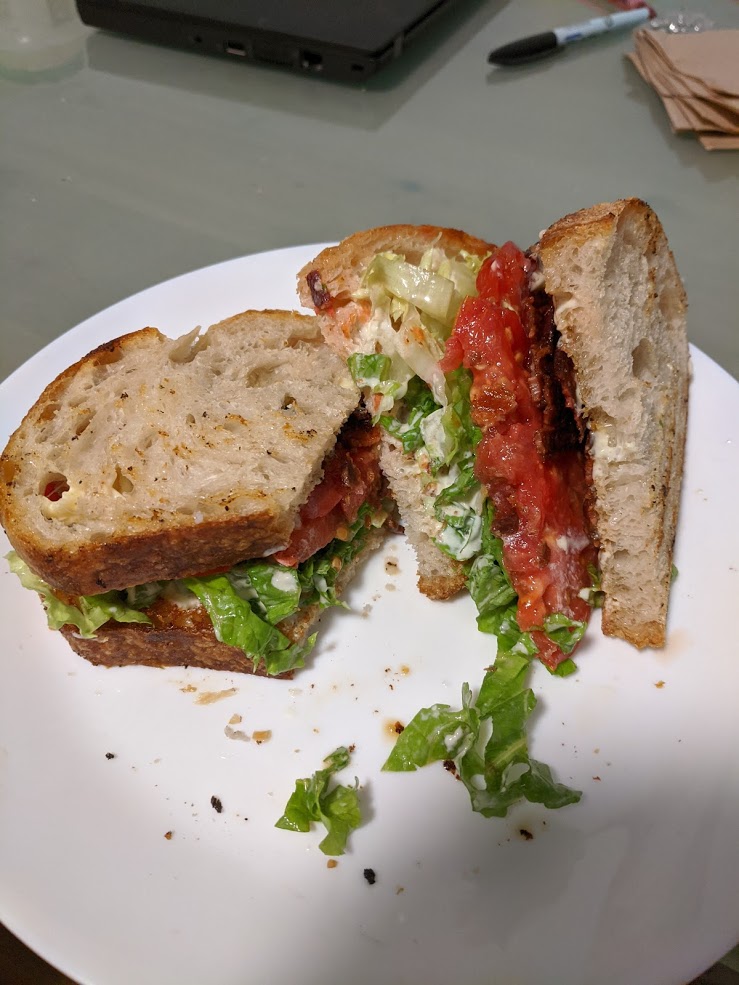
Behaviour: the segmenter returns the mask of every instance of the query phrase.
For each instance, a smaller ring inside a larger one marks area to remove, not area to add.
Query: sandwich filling
[[[463,366],[473,374],[470,396],[472,422],[482,430],[476,452],[475,475],[484,487],[491,507],[493,532],[501,539],[503,564],[518,597],[516,620],[521,630],[530,632],[543,662],[555,668],[563,656],[557,641],[546,634],[546,628],[562,616],[578,624],[587,622],[590,613],[589,590],[598,557],[588,519],[589,488],[586,475],[583,428],[576,411],[572,370],[567,357],[557,348],[551,301],[540,290],[536,298],[529,286],[535,263],[509,242],[485,261],[477,278],[478,296],[464,299],[440,367],[446,372]]]
[[[352,336],[353,353],[347,363],[373,417],[403,448],[415,468],[422,487],[422,508],[433,521],[433,539],[439,549],[465,566],[467,585],[478,607],[480,628],[496,634],[502,647],[539,658],[551,670],[563,674],[574,669],[568,658],[582,637],[597,593],[597,552],[588,519],[589,486],[586,463],[584,427],[578,416],[572,367],[559,349],[550,299],[532,286],[536,281],[535,263],[510,242],[486,258],[463,253],[451,259],[439,248],[430,248],[417,265],[394,253],[379,254],[368,265],[361,286],[349,304],[335,307],[334,331]],[[326,312],[333,302],[315,277],[311,289],[318,308]]]

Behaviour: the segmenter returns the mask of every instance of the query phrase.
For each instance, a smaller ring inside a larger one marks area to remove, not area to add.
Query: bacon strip
[[[298,523],[286,548],[273,556],[278,563],[293,567],[306,560],[341,534],[356,520],[360,507],[366,502],[379,507],[382,490],[382,477],[379,466],[379,428],[371,426],[368,416],[357,412],[350,417],[340,434],[335,447],[324,464],[324,477],[301,508]]]

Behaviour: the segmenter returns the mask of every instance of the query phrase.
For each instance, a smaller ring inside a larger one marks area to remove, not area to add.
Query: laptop
[[[280,67],[311,75],[343,81],[362,81],[401,55],[419,34],[444,11],[465,0],[76,0],[80,16],[86,25],[157,43],[249,62]]]

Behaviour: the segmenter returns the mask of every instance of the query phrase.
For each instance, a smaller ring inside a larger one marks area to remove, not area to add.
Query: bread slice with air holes
[[[48,585],[74,595],[91,595],[156,580],[178,578],[274,552],[287,544],[301,506],[322,475],[322,464],[345,420],[356,407],[359,394],[343,362],[323,344],[315,319],[292,312],[250,311],[175,340],[147,327],[99,347],[64,372],[46,388],[10,439],[1,459],[0,519],[15,550]]]
[[[541,263],[545,290],[553,299],[559,343],[574,365],[581,411],[589,429],[596,534],[599,542],[599,563],[604,600],[602,626],[605,634],[620,637],[638,647],[664,646],[686,439],[690,366],[686,323],[687,299],[664,230],[652,209],[640,200],[630,199],[591,207],[563,218],[544,231],[533,251]]]
[[[302,303],[315,310],[325,338],[336,351],[347,357],[356,349],[359,336],[368,315],[366,303],[354,298],[369,263],[376,254],[388,251],[403,255],[409,263],[417,263],[428,249],[437,248],[454,257],[463,251],[485,257],[492,251],[493,245],[459,230],[429,226],[395,225],[359,232],[349,237],[337,246],[328,248],[298,273],[298,293]],[[463,565],[438,549],[433,539],[440,534],[441,526],[435,516],[419,509],[424,476],[413,458],[405,453],[400,442],[383,431],[380,455],[381,467],[388,480],[407,537],[417,556],[419,590],[431,599],[448,599],[464,588],[465,576]],[[319,302],[321,288],[330,299],[330,306],[322,309]]]

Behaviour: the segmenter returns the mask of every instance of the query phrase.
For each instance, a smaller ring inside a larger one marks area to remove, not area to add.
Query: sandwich
[[[342,360],[323,343],[315,318],[293,312],[250,311],[174,340],[148,327],[100,346],[61,374],[43,392],[10,439],[0,459],[0,519],[12,546],[9,562],[25,586],[40,593],[51,629],[59,629],[74,650],[95,664],[191,666],[290,677],[316,642],[311,629],[321,609],[337,603],[363,552],[379,543],[387,514],[378,462],[379,432],[359,405],[359,392]]]
[[[322,252],[298,273],[298,296],[317,315],[326,341],[343,357],[380,432],[380,463],[417,556],[419,589],[430,598],[447,599],[466,586],[477,604],[479,627],[497,634],[499,650],[536,656],[553,672],[564,674],[574,669],[570,656],[583,637],[593,606],[602,605],[602,631],[641,648],[664,646],[686,431],[689,371],[685,294],[665,234],[655,213],[643,201],[629,199],[588,208],[557,221],[525,252],[510,242],[498,247],[455,230],[426,226],[391,226],[361,232]]]

